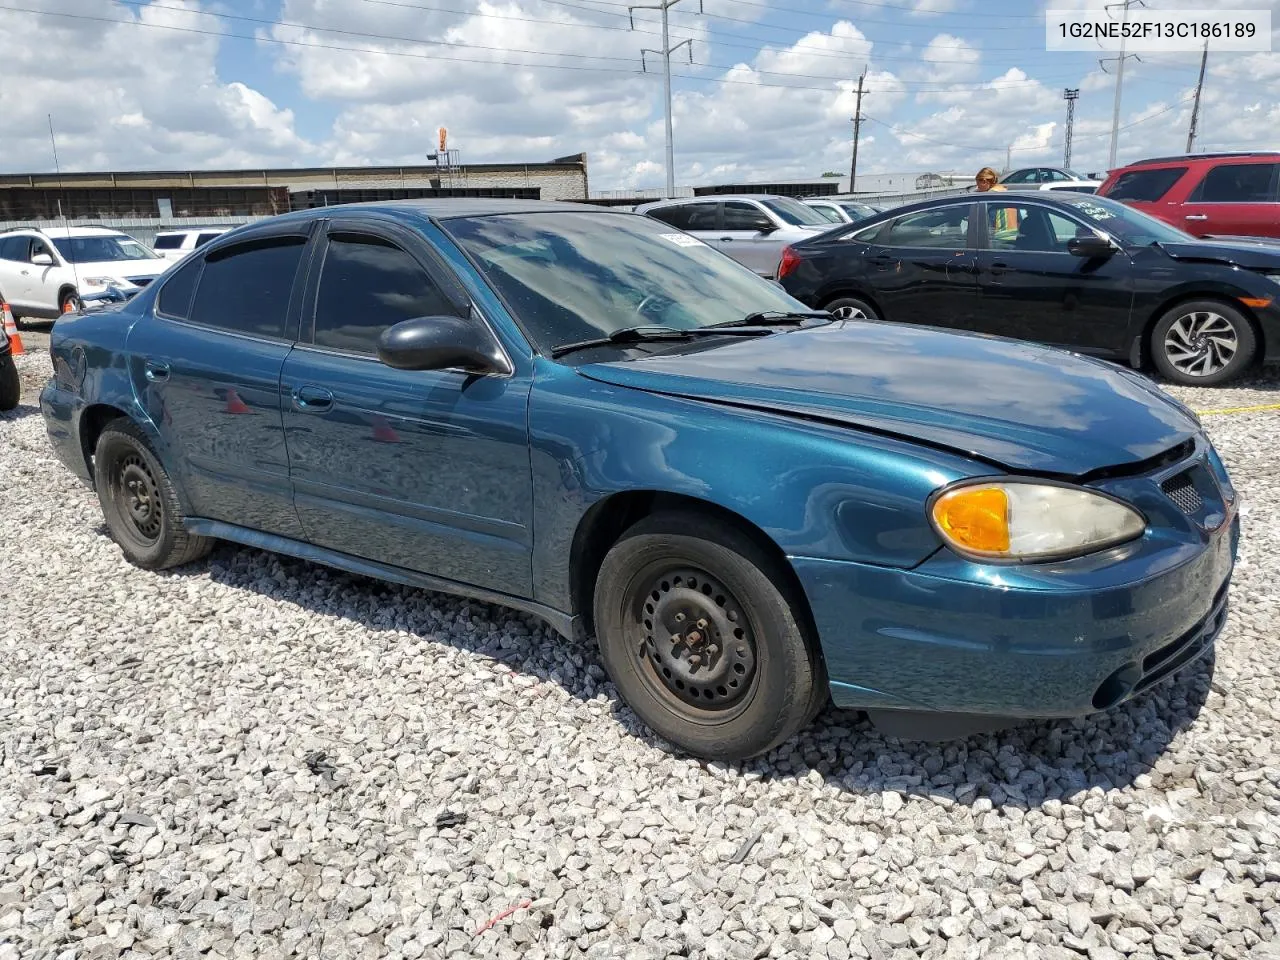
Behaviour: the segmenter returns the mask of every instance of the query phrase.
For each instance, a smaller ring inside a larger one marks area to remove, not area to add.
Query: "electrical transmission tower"
[[[1067,104],[1065,132],[1064,167],[1069,170],[1071,162],[1074,116],[1076,100],[1079,96],[1079,89],[1068,89],[1064,90],[1063,97]]]
[[[1113,169],[1116,165],[1124,69],[1125,61],[1132,58],[1141,61],[1139,56],[1125,53],[1126,39],[1122,33],[1119,57],[1101,59],[1099,62],[1105,72],[1107,63],[1115,61],[1117,65],[1116,81],[1108,169]],[[1122,23],[1127,21],[1129,9],[1134,6],[1145,6],[1145,0],[1121,0],[1121,2],[1106,5],[1108,11],[1117,7],[1121,8],[1123,13]]]
[[[628,6],[628,10],[632,29],[634,30],[634,10],[657,10],[661,12],[662,50],[641,49],[642,69],[647,73],[646,53],[662,57],[663,61],[665,105],[665,134],[666,197],[672,199],[675,195],[671,72],[670,64],[671,55],[683,46],[688,46],[689,62],[693,63],[692,40],[687,38],[672,46],[669,37],[669,10],[682,0],[664,0],[660,4]],[[699,12],[702,13],[702,4],[699,0]]]

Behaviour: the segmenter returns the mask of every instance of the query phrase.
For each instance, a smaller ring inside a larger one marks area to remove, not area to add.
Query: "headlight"
[[[1079,556],[1133,539],[1145,532],[1145,518],[1133,508],[1107,496],[1081,488],[1025,481],[1010,480],[962,484],[946,490],[933,501],[930,511],[932,523],[943,539],[960,553],[980,559],[1011,560],[1046,560]]]
[[[96,286],[106,286],[120,282],[115,279],[108,277],[85,277],[82,282],[87,285]]]

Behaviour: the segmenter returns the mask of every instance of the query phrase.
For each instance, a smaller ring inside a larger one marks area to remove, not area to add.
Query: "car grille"
[[[1194,515],[1204,507],[1204,501],[1196,486],[1194,474],[1197,468],[1191,468],[1164,481],[1161,485],[1162,490],[1183,513],[1189,516]]]

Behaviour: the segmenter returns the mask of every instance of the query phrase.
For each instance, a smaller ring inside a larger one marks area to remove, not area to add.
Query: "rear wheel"
[[[839,319],[848,320],[876,320],[880,319],[875,309],[866,301],[857,297],[843,296],[835,299],[826,304],[825,308]]]
[[[17,407],[21,398],[21,383],[14,359],[10,354],[6,353],[0,356],[0,411],[8,411]]]
[[[183,524],[184,516],[173,486],[142,431],[130,421],[120,418],[107,425],[97,443],[94,460],[95,486],[108,529],[128,560],[145,569],[158,570],[191,562],[207,554],[212,547],[213,539],[188,534]]]
[[[711,759],[742,759],[768,751],[796,733],[825,702],[826,678],[821,660],[801,625],[803,620],[790,599],[791,591],[781,565],[743,534],[694,513],[670,513],[647,518],[629,530],[609,552],[602,564],[595,595],[595,622],[604,664],[623,698],[652,730],[692,754]]]
[[[1197,386],[1212,386],[1234,379],[1252,363],[1256,350],[1256,339],[1251,323],[1239,310],[1221,301],[1192,301],[1177,306],[1165,313],[1153,327],[1151,341],[1152,358],[1163,377],[1175,383]]]

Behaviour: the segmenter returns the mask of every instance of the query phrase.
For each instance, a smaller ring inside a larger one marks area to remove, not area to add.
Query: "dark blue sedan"
[[[58,320],[51,338],[56,372],[41,401],[54,449],[69,468],[96,488],[109,530],[130,562],[155,570],[197,560],[222,538],[372,576],[505,604],[540,615],[567,637],[594,635],[617,690],[652,729],[695,755],[734,759],[766,751],[796,733],[830,697],[902,735],[959,734],[1020,718],[1072,716],[1110,707],[1162,680],[1208,650],[1223,622],[1238,536],[1235,495],[1222,464],[1193,414],[1134,373],[1060,351],[999,339],[872,322],[844,322],[814,311],[697,240],[648,218],[576,205],[455,200],[364,205],[283,215],[222,235],[120,308]]]

